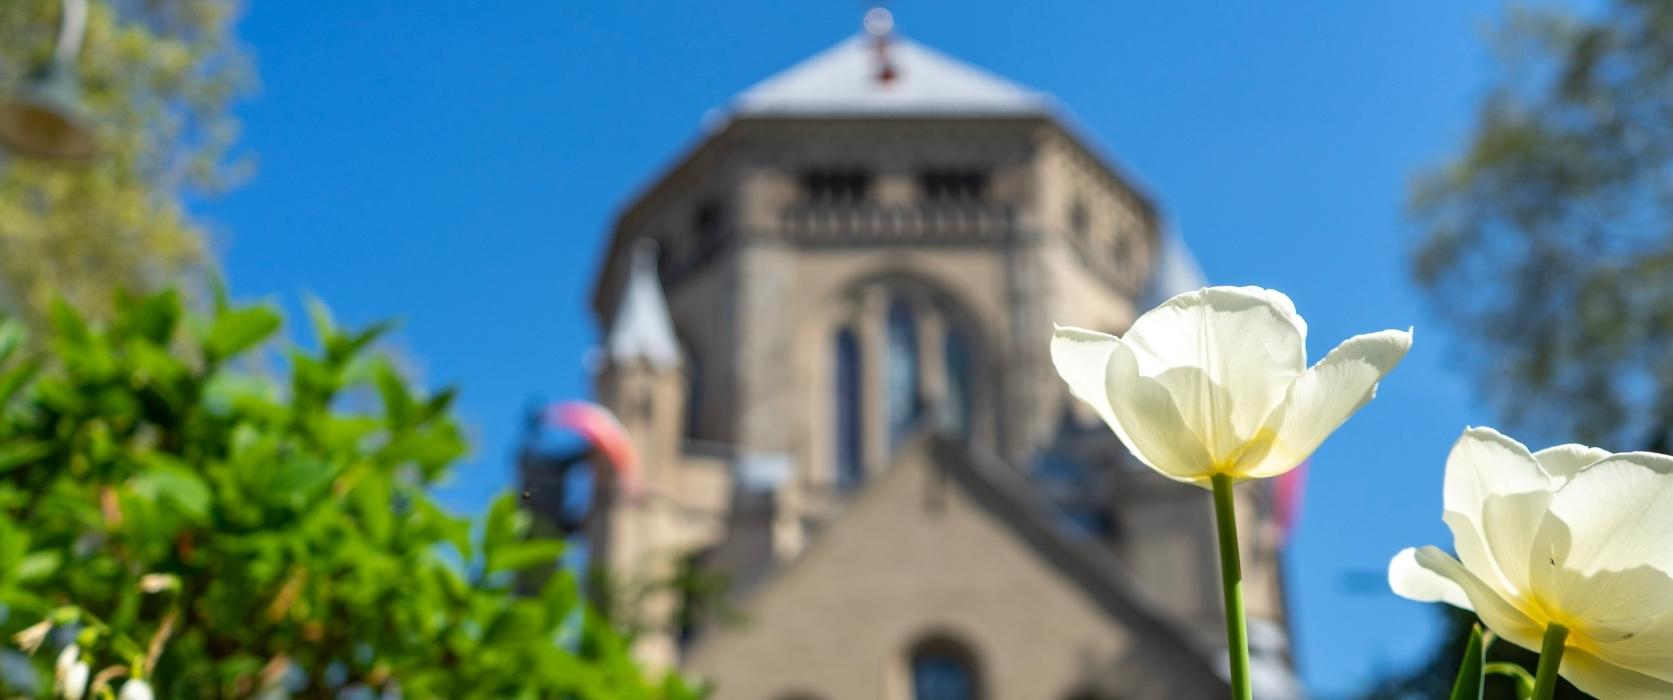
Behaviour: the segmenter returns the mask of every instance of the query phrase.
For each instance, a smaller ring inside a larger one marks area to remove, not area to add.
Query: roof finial
[[[864,16],[863,25],[865,29],[874,39],[879,61],[878,81],[882,83],[890,83],[898,76],[888,53],[889,41],[894,25],[892,13],[884,7],[878,6],[870,9]]]

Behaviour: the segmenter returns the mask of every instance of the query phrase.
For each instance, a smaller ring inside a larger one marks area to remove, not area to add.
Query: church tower
[[[1202,285],[1183,247],[1168,237],[1153,199],[1066,122],[1051,98],[897,36],[874,10],[867,30],[741,93],[697,144],[626,207],[616,223],[595,289],[594,307],[606,336],[597,394],[624,422],[644,457],[641,494],[604,489],[594,518],[593,560],[620,580],[658,581],[693,565],[729,580],[727,604],[763,614],[759,627],[694,626],[673,592],[643,601],[640,657],[718,679],[718,698],[869,697],[914,700],[921,653],[965,665],[984,698],[1049,697],[1013,689],[1060,688],[1078,698],[1195,696],[1206,691],[1038,662],[982,629],[994,611],[1040,605],[1039,619],[1067,616],[1057,630],[1068,636],[1087,614],[1104,621],[1062,639],[1064,657],[1104,648],[1113,668],[1194,669],[1222,645],[1212,507],[1205,492],[1144,473],[1097,420],[1073,401],[1051,367],[1048,348],[1053,322],[1120,333],[1158,297]],[[1270,698],[1292,683],[1277,542],[1265,492],[1245,488],[1245,532],[1257,533],[1244,554],[1249,610],[1267,636]],[[1173,656],[1149,658],[1124,646],[1141,633],[1177,640]],[[1013,572],[948,579],[945,596],[912,587],[963,567]],[[806,635],[829,636],[841,653],[815,653]],[[911,551],[913,538],[938,529],[937,543]],[[806,581],[819,566],[835,566],[828,580]],[[1039,654],[1051,647],[1054,631],[1038,635]],[[762,654],[783,654],[782,662],[763,669]],[[893,627],[938,609],[913,629]],[[1004,542],[1026,542],[1010,562]]]

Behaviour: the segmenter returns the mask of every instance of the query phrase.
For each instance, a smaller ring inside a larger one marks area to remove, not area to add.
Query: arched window
[[[976,700],[978,696],[978,680],[971,657],[959,647],[944,642],[922,645],[913,655],[911,661],[912,700]]]
[[[896,447],[910,432],[919,417],[919,348],[916,323],[912,310],[906,303],[897,300],[890,305],[887,316],[887,417],[891,447]]]
[[[949,423],[948,428],[965,441],[970,438],[973,415],[971,394],[972,372],[971,350],[963,333],[956,328],[949,328],[944,337],[943,352],[947,383],[945,415]]]
[[[859,485],[863,479],[861,452],[860,354],[857,339],[851,329],[843,328],[837,332],[834,344],[834,397],[835,481],[839,489],[850,489]]]

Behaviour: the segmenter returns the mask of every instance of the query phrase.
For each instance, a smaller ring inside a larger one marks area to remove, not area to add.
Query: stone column
[[[890,457],[888,432],[886,368],[888,361],[887,318],[888,300],[886,290],[876,286],[863,289],[857,322],[855,327],[860,353],[860,420],[863,466],[868,477],[881,473],[887,466]]]
[[[957,409],[949,403],[948,370],[946,365],[945,344],[946,322],[936,309],[923,305],[915,308],[916,327],[919,361],[919,378],[918,397],[924,409],[927,424],[939,429],[952,425],[952,412]]]

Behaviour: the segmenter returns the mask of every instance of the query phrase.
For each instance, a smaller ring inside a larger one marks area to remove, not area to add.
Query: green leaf
[[[1520,665],[1510,662],[1493,662],[1485,665],[1485,674],[1508,676],[1515,681],[1517,690],[1517,697],[1523,700],[1527,700],[1533,697],[1535,682],[1534,676]]]
[[[503,494],[492,503],[486,518],[483,539],[483,549],[489,558],[493,557],[493,550],[513,544],[528,530],[528,516],[520,510],[516,501],[508,494]]]
[[[140,459],[144,471],[134,477],[130,482],[137,492],[155,498],[172,507],[193,522],[201,523],[207,520],[212,497],[211,491],[202,478],[189,467],[171,457],[156,453],[149,453]]]
[[[0,406],[12,400],[30,381],[36,377],[41,364],[37,358],[31,358],[13,367],[0,369]]]
[[[304,300],[304,306],[312,326],[315,341],[320,348],[325,348],[331,339],[337,335],[337,324],[328,307],[321,300],[309,294]]]
[[[328,462],[315,458],[293,458],[269,467],[269,471],[257,481],[263,488],[259,496],[266,503],[299,510],[319,495],[337,474],[337,470]]]
[[[457,389],[453,387],[446,387],[430,397],[425,404],[423,412],[423,419],[427,420],[445,414],[450,408],[457,395]]]
[[[155,344],[166,344],[173,334],[182,313],[181,303],[178,294],[171,289],[155,294],[137,297],[121,295],[118,302],[121,326],[126,332]]]
[[[0,363],[5,362],[16,351],[23,346],[26,336],[26,332],[21,324],[12,319],[0,314]]]
[[[57,571],[62,560],[61,552],[48,550],[33,552],[24,557],[12,573],[12,579],[21,583],[27,583],[43,579]]]
[[[545,564],[554,564],[564,551],[563,543],[556,540],[530,540],[501,545],[488,550],[485,566],[488,573],[504,571],[518,571]]]
[[[393,501],[390,489],[390,481],[373,477],[364,479],[350,492],[356,502],[361,521],[365,528],[366,532],[375,543],[381,543],[389,538],[393,527]]]
[[[1449,697],[1453,700],[1481,700],[1483,691],[1484,665],[1485,661],[1482,640],[1482,632],[1479,624],[1472,627],[1470,639],[1465,651],[1453,689]]]
[[[382,321],[374,324],[354,334],[339,336],[339,341],[332,349],[333,355],[341,359],[346,359],[362,351],[372,343],[395,328],[396,324],[391,321]]]
[[[212,360],[222,360],[236,355],[255,346],[278,330],[281,324],[281,318],[277,312],[270,308],[262,306],[252,306],[223,312],[214,319],[204,343],[206,352]]]
[[[67,302],[61,298],[53,301],[49,312],[51,317],[56,338],[66,343],[74,346],[83,345],[89,341],[91,333],[89,328],[82,316]]]
[[[51,443],[26,441],[18,441],[0,445],[0,473],[4,473],[21,466],[34,462],[52,454],[54,448]]]
[[[281,398],[280,392],[269,379],[261,376],[223,371],[215,374],[203,387],[203,400],[211,409],[219,411],[252,410],[264,405],[277,401]]]
[[[413,398],[404,380],[387,360],[377,363],[375,379],[383,404],[386,416],[393,427],[403,427],[413,420],[416,408]]]

